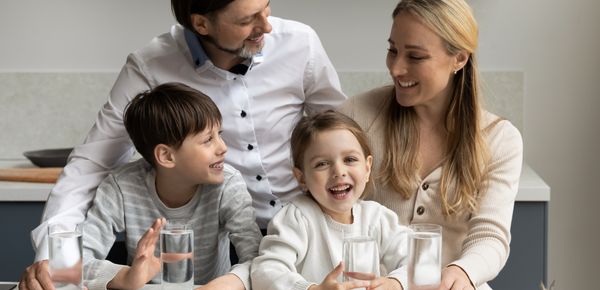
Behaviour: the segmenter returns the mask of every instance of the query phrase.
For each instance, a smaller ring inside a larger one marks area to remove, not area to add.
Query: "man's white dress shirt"
[[[332,109],[347,98],[341,91],[337,74],[326,54],[316,33],[307,25],[274,17],[269,17],[273,30],[264,37],[265,45],[261,53],[244,62],[250,67],[246,74],[236,74],[215,67],[205,53],[193,33],[179,25],[174,25],[169,32],[154,39],[146,46],[130,54],[120,74],[83,145],[77,146],[71,154],[69,161],[49,196],[44,212],[41,225],[32,231],[31,235],[36,254],[36,260],[47,259],[47,223],[65,220],[83,222],[94,197],[96,188],[107,175],[109,171],[130,160],[135,150],[123,124],[123,115],[126,105],[138,94],[165,82],[180,82],[203,92],[215,102],[223,115],[222,137],[228,147],[225,161],[240,171],[251,193],[259,227],[264,229],[276,212],[301,192],[292,174],[289,142],[292,128],[305,111],[309,114],[319,110]]]

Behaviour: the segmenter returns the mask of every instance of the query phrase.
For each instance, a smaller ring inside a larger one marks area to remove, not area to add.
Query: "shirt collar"
[[[198,38],[190,29],[184,28],[184,34],[186,42],[190,50],[195,69],[200,72],[205,70],[209,67],[213,65],[212,61],[210,59],[206,54],[203,49]],[[253,66],[260,64],[263,60],[263,54],[262,50],[251,59],[246,60],[242,63],[248,65],[249,69],[247,70],[251,70]]]

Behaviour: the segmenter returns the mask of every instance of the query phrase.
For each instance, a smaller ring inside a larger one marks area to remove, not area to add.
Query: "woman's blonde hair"
[[[461,51],[469,52],[469,58],[466,64],[454,77],[454,88],[444,121],[448,136],[446,147],[446,156],[442,163],[442,178],[440,186],[443,216],[447,217],[454,214],[458,217],[467,212],[476,213],[478,196],[484,195],[487,182],[484,177],[489,160],[489,150],[480,127],[481,117],[481,110],[479,102],[478,72],[474,54],[478,44],[478,27],[470,8],[463,0],[403,0],[397,6],[392,15],[394,19],[402,12],[410,13],[435,32],[442,38],[448,55],[454,56]],[[419,132],[415,113],[413,107],[402,107],[396,100],[395,91],[392,86],[389,97],[386,129],[386,153],[389,158],[384,159],[379,175],[384,185],[388,184],[405,199],[409,199],[414,193],[414,185],[418,183],[417,174],[420,168],[419,153]],[[451,186],[455,189],[451,198],[448,193]]]

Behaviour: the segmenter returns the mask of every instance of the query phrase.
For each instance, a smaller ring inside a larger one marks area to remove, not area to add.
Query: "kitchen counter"
[[[47,201],[48,195],[54,184],[48,183],[16,182],[0,181],[0,201],[43,202]],[[516,201],[550,201],[550,188],[527,164],[523,164]],[[0,168],[32,168],[37,167],[25,159],[20,160],[0,160]]]

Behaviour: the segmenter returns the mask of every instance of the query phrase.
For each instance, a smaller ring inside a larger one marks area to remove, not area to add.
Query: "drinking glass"
[[[52,223],[48,225],[49,268],[49,273],[54,286],[58,290],[83,290],[82,253],[82,225],[74,223],[61,222],[59,223]]]
[[[441,279],[441,263],[442,241],[442,227],[434,224],[414,224],[409,226],[408,241],[408,252],[409,256],[408,263],[408,290],[435,290],[439,286]]]
[[[376,227],[371,227],[360,230],[343,231],[343,261],[344,265],[343,278],[343,282],[352,281],[373,281],[375,277],[380,276],[380,266],[378,242]]]
[[[160,240],[161,257],[162,271],[161,275],[162,279],[162,289],[167,290],[191,290],[194,285],[194,256],[193,252],[194,238],[194,234],[191,222],[182,220],[168,220],[161,231]]]

